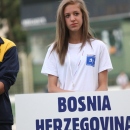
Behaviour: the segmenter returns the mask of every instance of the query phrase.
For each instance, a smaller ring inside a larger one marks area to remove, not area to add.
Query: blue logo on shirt
[[[95,64],[95,59],[96,59],[95,55],[88,55],[87,54],[86,65],[93,66],[94,68]]]

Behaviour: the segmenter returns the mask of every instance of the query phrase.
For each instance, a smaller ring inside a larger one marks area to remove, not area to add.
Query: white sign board
[[[130,130],[130,92],[129,90],[127,91],[113,91],[91,92],[79,92],[57,93],[52,93],[30,94],[25,94],[17,95],[15,96],[16,121],[16,126],[17,130]]]

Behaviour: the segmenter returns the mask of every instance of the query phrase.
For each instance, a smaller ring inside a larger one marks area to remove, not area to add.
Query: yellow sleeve
[[[13,42],[7,39],[3,38],[2,39],[4,42],[4,44],[1,44],[0,47],[0,62],[2,62],[4,57],[4,55],[11,47],[16,46]]]

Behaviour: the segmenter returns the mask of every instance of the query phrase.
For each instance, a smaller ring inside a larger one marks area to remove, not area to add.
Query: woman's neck
[[[81,40],[81,35],[78,33],[72,33],[74,34],[70,34],[69,41],[69,43],[75,44],[83,42]]]

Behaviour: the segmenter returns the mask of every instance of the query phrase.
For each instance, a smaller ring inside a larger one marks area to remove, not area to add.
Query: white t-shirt
[[[108,50],[106,46],[102,41],[98,40],[92,40],[91,42],[91,46],[87,41],[84,47],[80,51],[81,43],[77,44],[71,44],[69,43],[67,55],[66,56],[64,65],[61,65],[59,61],[58,55],[57,55],[56,51],[52,51],[53,45],[53,43],[49,48],[45,58],[41,72],[42,73],[46,75],[49,74],[53,75],[58,77],[60,89],[61,88],[65,90],[82,91],[95,91],[98,87],[98,73],[103,72],[101,71],[107,70],[109,71],[113,69]]]

